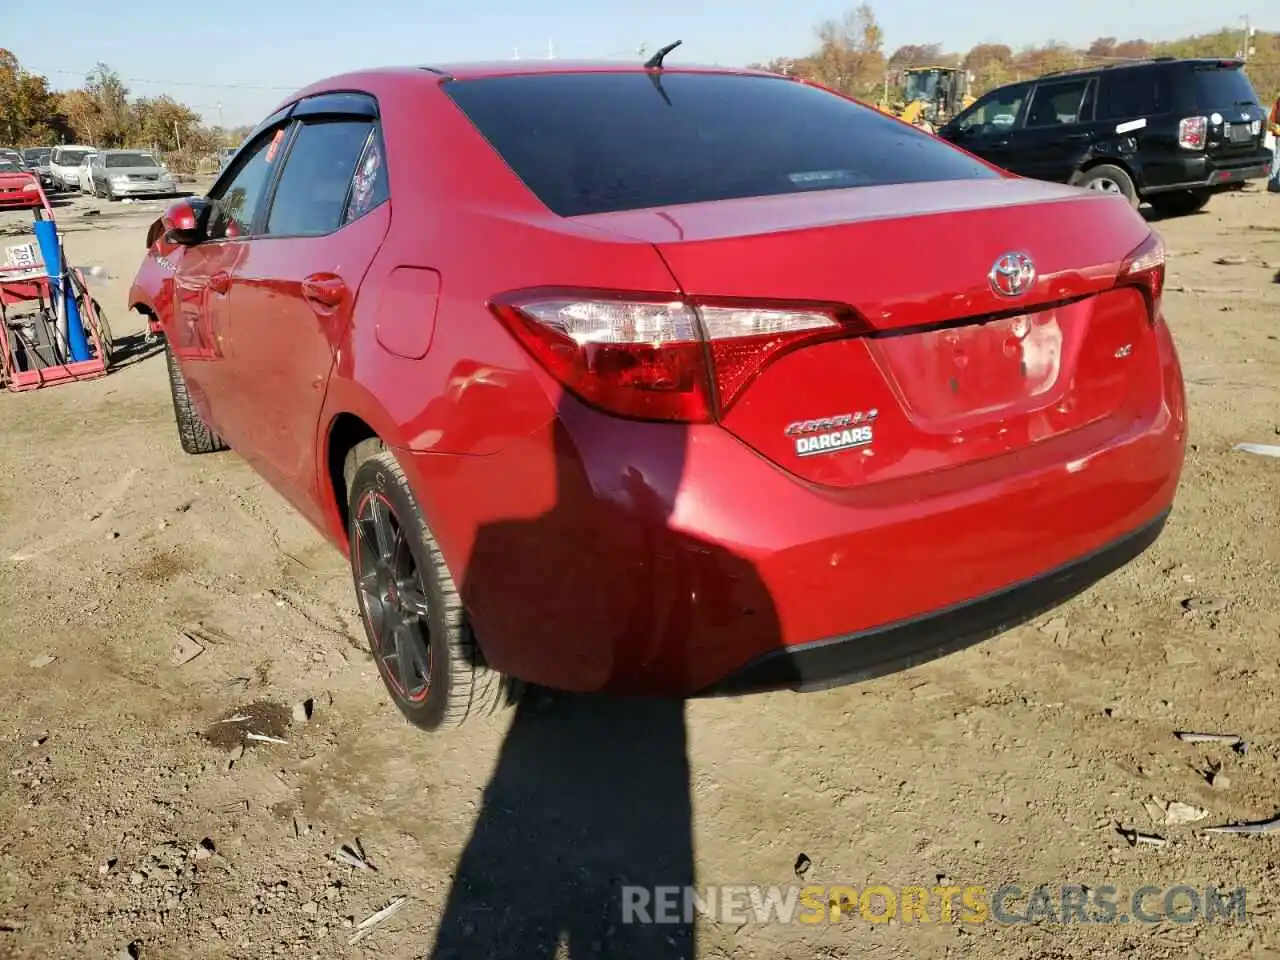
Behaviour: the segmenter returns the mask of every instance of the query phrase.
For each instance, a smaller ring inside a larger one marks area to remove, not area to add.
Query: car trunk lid
[[[1136,371],[1155,371],[1148,302],[1138,288],[1116,288],[1117,271],[1151,232],[1122,199],[1023,179],[884,186],[579,217],[604,231],[653,242],[691,300],[731,298],[770,302],[819,302],[851,306],[865,326],[863,335],[814,343],[783,354],[758,373],[722,418],[722,425],[765,456],[805,480],[836,486],[852,486],[951,467],[1023,449],[1034,443],[1072,434],[1108,418],[1139,416],[1144,394]],[[996,293],[991,277],[995,263],[1011,252],[1032,259],[1037,274],[1025,293],[1013,298]]]

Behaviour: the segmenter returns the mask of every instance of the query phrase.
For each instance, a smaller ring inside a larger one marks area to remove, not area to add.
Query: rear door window
[[[364,154],[374,126],[370,119],[303,122],[287,156],[272,202],[266,225],[266,234],[281,236],[307,236],[322,235],[336,230],[343,224],[344,214],[357,165]]]
[[[782,78],[709,73],[663,73],[622,72],[525,75],[448,82],[444,90],[531,191],[557,215],[572,216],[689,203],[862,186],[1000,177],[996,172],[942,142],[869,108],[823,90]]]

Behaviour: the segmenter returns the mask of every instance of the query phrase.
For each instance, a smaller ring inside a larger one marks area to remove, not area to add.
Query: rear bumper
[[[1259,154],[1228,160],[1211,159],[1202,156],[1186,158],[1172,171],[1166,167],[1162,172],[1162,179],[1167,178],[1167,182],[1146,187],[1142,192],[1144,196],[1158,193],[1190,189],[1229,190],[1248,181],[1263,179],[1269,176],[1272,159],[1271,151],[1263,150]]]
[[[809,485],[770,463],[723,429],[621,421],[564,398],[548,406],[549,425],[486,455],[455,455],[396,449],[456,580],[486,660],[497,669],[535,684],[570,690],[676,695],[839,683],[920,661],[987,637],[1069,597],[1139,552],[1155,538],[1177,492],[1186,444],[1185,400],[1177,357],[1165,326],[1158,331],[1160,363],[1141,415],[1109,420],[1005,455],[913,477],[843,490]],[[457,422],[457,429],[496,428],[507,422],[496,396]],[[521,410],[537,400],[520,393]]]
[[[1013,628],[1069,600],[1137,557],[1158,539],[1168,517],[1167,511],[1137,530],[1080,559],[1006,589],[925,616],[864,632],[779,650],[765,654],[703,691],[704,696],[731,695],[772,689],[819,690],[868,679],[923,663],[981,642]]]

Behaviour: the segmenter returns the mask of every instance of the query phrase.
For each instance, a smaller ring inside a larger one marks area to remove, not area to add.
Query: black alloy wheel
[[[354,520],[356,532],[353,561],[361,607],[369,629],[374,655],[391,690],[410,704],[419,704],[425,701],[431,689],[432,667],[430,624],[431,605],[411,549],[390,500],[378,490],[366,490],[357,505]]]

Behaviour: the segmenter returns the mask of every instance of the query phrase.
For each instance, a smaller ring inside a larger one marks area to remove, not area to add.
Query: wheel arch
[[[378,440],[385,447],[404,446],[393,418],[371,394],[352,380],[335,376],[330,382],[325,408],[320,420],[316,446],[318,457],[317,470],[323,511],[329,528],[330,537],[343,553],[349,555],[348,526],[348,495],[345,465],[348,454],[358,445],[369,440]]]
[[[1142,191],[1139,184],[1138,168],[1132,163],[1120,157],[1112,155],[1091,155],[1082,161],[1077,168],[1073,180],[1100,166],[1107,165],[1116,167],[1124,171],[1134,183],[1135,189],[1140,195]]]

